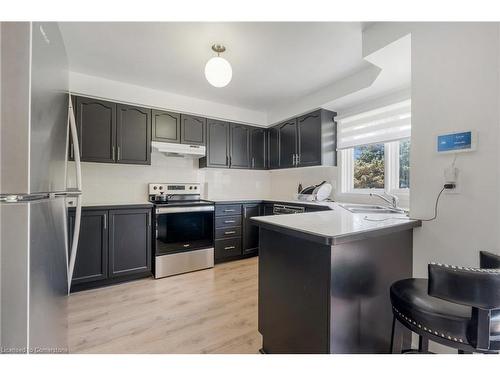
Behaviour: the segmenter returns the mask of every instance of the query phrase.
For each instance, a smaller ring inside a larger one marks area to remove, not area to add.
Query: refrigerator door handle
[[[82,204],[81,195],[76,196],[77,203],[75,215],[74,230],[72,241],[68,267],[68,295],[70,291],[73,276],[76,258],[78,245],[80,231],[81,213]],[[70,93],[69,98],[68,118],[74,151],[74,158],[76,170],[76,190],[81,193],[82,189],[81,166],[80,156],[80,152],[75,118]]]

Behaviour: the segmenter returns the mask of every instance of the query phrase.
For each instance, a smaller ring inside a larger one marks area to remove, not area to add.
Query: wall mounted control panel
[[[467,131],[455,132],[437,135],[437,151],[439,154],[448,153],[453,153],[474,151],[477,146],[477,135],[475,131],[469,130]]]

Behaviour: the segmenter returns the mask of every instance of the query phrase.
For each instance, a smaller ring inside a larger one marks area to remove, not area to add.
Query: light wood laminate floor
[[[194,272],[156,280],[150,278],[108,287],[75,293],[69,297],[69,345],[71,353],[257,353],[261,345],[261,337],[257,329],[258,257],[221,264],[212,269]]]

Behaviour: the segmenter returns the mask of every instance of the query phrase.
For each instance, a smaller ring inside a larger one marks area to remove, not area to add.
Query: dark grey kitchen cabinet
[[[302,116],[297,119],[297,166],[301,167],[304,166],[310,166],[321,165],[322,160],[321,137],[321,113],[318,109],[318,111]]]
[[[270,203],[264,203],[262,209],[262,216],[267,216],[272,215],[274,214],[273,210],[274,208],[274,204]]]
[[[242,225],[243,233],[243,241],[242,252],[245,256],[245,254],[252,254],[258,252],[259,242],[259,226],[253,225],[250,221],[250,217],[261,216],[261,204],[243,204],[243,221]]]
[[[117,111],[116,138],[116,160],[118,163],[131,164],[143,164],[147,165],[151,164],[151,110],[149,109],[121,104],[117,104]]]
[[[230,130],[229,132],[230,127],[228,122],[210,119],[207,119],[207,142],[206,157],[201,158],[199,162],[200,167],[206,167],[229,168],[230,164],[229,165]]]
[[[104,210],[83,210],[81,218],[80,231],[72,283],[74,285],[103,280],[108,277],[108,238],[107,219],[108,211]],[[73,240],[72,236],[73,232],[75,217],[74,211],[70,211],[68,218],[69,220],[69,243],[71,244]]]
[[[279,168],[286,168],[295,167],[295,163],[297,151],[297,124],[296,119],[292,119],[282,123],[278,126],[279,136]]]
[[[266,129],[260,128],[251,128],[250,133],[250,143],[251,165],[251,169],[266,169],[266,159],[267,155],[266,150],[266,136],[267,132]]]
[[[115,162],[116,119],[116,104],[111,102],[90,98],[76,97],[76,125],[79,139],[80,155],[81,161],[88,162],[106,162],[111,163]]]
[[[279,130],[277,126],[276,126],[269,129],[268,134],[268,143],[267,147],[268,151],[268,157],[267,168],[271,169],[275,169],[279,168]]]
[[[250,156],[250,128],[245,125],[230,123],[230,130],[229,147],[230,151],[229,158],[229,164],[230,168],[238,168],[247,169],[251,167]]]
[[[184,144],[202,145],[206,145],[206,118],[191,115],[187,115],[181,114],[180,120],[181,126],[181,135],[180,142]]]
[[[151,209],[119,209],[119,210],[109,210],[109,277],[113,277],[143,273],[151,269]]]
[[[152,257],[151,240],[152,236],[151,219],[152,211],[150,205],[126,205],[124,206],[115,206],[83,207],[77,253],[71,291],[75,291],[108,285],[151,275],[151,267]],[[75,217],[75,209],[70,207],[68,216],[69,230],[68,237],[71,244]]]
[[[153,109],[152,112],[152,140],[155,141],[175,143],[181,143],[181,115],[177,113]]]

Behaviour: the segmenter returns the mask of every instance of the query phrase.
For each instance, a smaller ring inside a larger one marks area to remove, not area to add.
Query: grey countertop
[[[318,212],[283,215],[255,217],[250,220],[264,228],[275,230],[308,239],[325,244],[332,245],[387,234],[398,231],[411,229],[415,227],[421,226],[421,222],[417,220],[412,220],[401,214],[355,214],[345,209],[336,203],[330,202],[331,210]]]
[[[267,203],[283,203],[293,205],[293,204],[298,205],[302,205],[319,206],[333,208],[335,202],[327,201],[320,202],[310,201],[306,201],[287,199],[226,199],[228,200],[222,199],[211,199],[214,203],[219,204],[229,204],[252,203],[260,203],[258,202]]]

